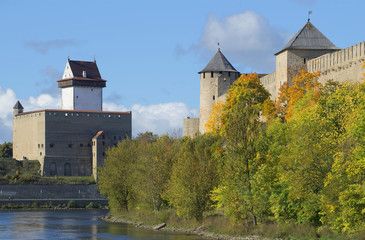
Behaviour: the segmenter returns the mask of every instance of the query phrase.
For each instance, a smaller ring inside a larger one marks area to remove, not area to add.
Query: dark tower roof
[[[85,61],[79,61],[69,60],[68,58],[68,63],[71,69],[73,76],[74,77],[66,78],[57,81],[58,83],[58,87],[63,88],[61,87],[78,86],[101,87],[106,87],[106,80],[102,79],[96,63],[95,61],[91,62]]]
[[[276,55],[286,50],[296,49],[313,50],[339,50],[341,49],[337,47],[324,35],[309,21],[308,21],[298,33],[294,35],[294,37],[285,45],[283,49],[275,54]]]
[[[18,100],[14,106],[13,109],[24,109],[24,107],[22,105],[19,100]]]
[[[217,72],[221,71],[230,72],[238,72],[231,64],[221,52],[219,48],[217,52],[214,56],[203,70],[198,73],[201,74],[199,73],[209,72]]]

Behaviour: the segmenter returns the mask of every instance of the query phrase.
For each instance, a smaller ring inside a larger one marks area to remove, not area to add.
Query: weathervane
[[[308,14],[308,23],[310,20],[310,16],[312,13],[312,11],[309,11]]]

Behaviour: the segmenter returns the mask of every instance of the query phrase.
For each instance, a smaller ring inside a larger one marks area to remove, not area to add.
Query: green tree
[[[221,138],[208,134],[198,136],[193,139],[186,137],[181,140],[179,153],[178,153],[176,162],[173,165],[171,178],[167,195],[170,202],[179,216],[190,218],[192,217],[199,221],[201,221],[203,217],[203,212],[210,208],[211,205],[210,194],[214,187],[216,187],[218,183],[218,177],[216,160],[212,155],[221,144],[220,139]]]
[[[242,75],[233,85],[228,93],[222,121],[222,134],[225,138],[224,159],[220,168],[221,184],[213,193],[213,199],[217,201],[217,207],[224,209],[225,214],[235,223],[239,224],[245,221],[257,224],[257,212],[255,208],[255,200],[253,182],[261,163],[257,157],[257,152],[258,137],[262,128],[264,127],[264,123],[260,119],[260,114],[263,108],[263,103],[268,99],[269,95],[260,82],[257,74],[250,74],[248,75]]]
[[[102,195],[109,199],[109,204],[112,209],[121,210],[125,210],[127,211],[134,202],[136,198],[136,160],[138,156],[138,144],[130,139],[126,139],[118,143],[118,146],[111,148],[106,152],[107,156],[104,161],[104,166],[99,169],[98,174],[98,187]]]
[[[165,202],[164,197],[170,177],[171,169],[174,158],[177,152],[176,149],[176,141],[167,135],[158,138],[156,142],[140,142],[138,157],[138,176],[137,181],[139,182],[138,187],[139,198],[141,203],[147,203],[148,206],[151,206],[154,211],[159,211]]]
[[[12,158],[13,154],[13,147],[11,142],[4,142],[4,143],[0,145],[0,158]]]

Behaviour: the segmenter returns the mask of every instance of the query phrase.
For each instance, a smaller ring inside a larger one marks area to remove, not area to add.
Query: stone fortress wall
[[[363,68],[362,69],[365,59],[365,42],[362,42],[347,48],[328,54],[319,57],[308,61],[307,64],[307,71],[312,72],[320,71],[321,75],[319,79],[320,83],[324,83],[332,79],[339,82],[352,81],[361,81],[363,72],[365,72]]]
[[[100,130],[109,138],[104,141],[109,143],[104,145],[103,154],[107,146],[115,145],[120,141],[127,137],[131,137],[131,112],[100,112],[86,111],[64,110],[41,110],[39,111],[18,114],[14,116],[13,140],[17,143],[14,147],[14,159],[29,159],[33,160],[37,159],[41,165],[41,172],[43,176],[87,176],[92,174],[92,139]]]
[[[286,74],[286,76],[281,76],[281,79],[293,79],[294,75],[298,75],[298,70],[306,70],[311,73],[318,71],[320,72],[319,82],[323,84],[330,80],[341,82],[351,81],[358,82],[363,81],[363,73],[365,73],[365,69],[363,67],[365,59],[365,42],[362,42],[344,49],[322,55],[318,57],[304,61],[305,58],[297,55],[294,57],[288,57],[288,62],[295,66],[280,65],[281,56],[277,56],[277,71],[260,78],[262,85],[270,92],[272,101],[276,99],[278,91],[278,87],[284,83],[277,80],[277,72],[281,73],[281,75]],[[289,82],[289,86],[293,83]]]

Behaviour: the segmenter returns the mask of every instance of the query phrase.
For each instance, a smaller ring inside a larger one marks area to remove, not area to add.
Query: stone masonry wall
[[[275,100],[276,96],[276,72],[274,72],[272,73],[260,78],[260,81],[265,88],[267,90],[268,90],[271,95],[271,97],[270,95],[271,100]]]
[[[317,58],[308,61],[307,64],[308,71],[311,72],[320,71],[321,75],[319,81],[322,83],[324,83],[331,79],[339,82],[350,81],[362,81],[363,77],[362,75],[365,71],[362,67],[365,60],[365,41],[339,51],[321,56]]]
[[[96,185],[0,185],[0,200],[5,199],[49,199],[50,201],[53,199],[104,199],[96,189]]]

